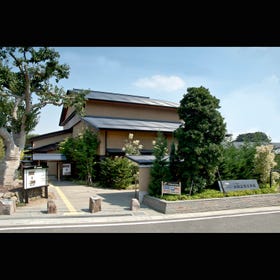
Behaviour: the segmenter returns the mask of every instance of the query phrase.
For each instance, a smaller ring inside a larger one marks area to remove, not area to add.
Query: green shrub
[[[168,153],[167,140],[163,133],[159,131],[158,130],[156,139],[153,143],[153,155],[155,156],[155,160],[153,162],[150,173],[151,175],[151,180],[149,184],[148,191],[150,195],[159,195],[161,192],[161,187],[162,181],[164,182],[168,181],[171,177],[169,167],[167,160]]]
[[[258,188],[260,189],[250,190],[234,191],[223,194],[223,193],[217,190],[211,189],[206,189],[199,193],[197,193],[193,195],[176,195],[166,194],[159,196],[155,196],[164,200],[169,201],[186,200],[201,199],[216,198],[227,197],[240,196],[253,195],[261,194],[278,193],[280,188],[276,185],[272,186],[271,189],[268,185],[266,186]]]
[[[103,159],[100,163],[100,176],[99,181],[101,186],[103,187],[117,189],[126,189],[132,184],[135,179],[135,172],[139,171],[131,161],[124,157],[119,157],[117,156],[113,158],[107,158]]]
[[[73,170],[76,170],[76,175],[79,180],[86,180],[88,185],[92,185],[93,181],[96,177],[97,153],[97,149],[99,145],[100,141],[98,138],[98,134],[88,129],[86,129],[83,133],[79,134],[76,138],[67,138],[59,144],[59,149],[61,153],[65,155],[68,161],[71,162],[74,167]]]

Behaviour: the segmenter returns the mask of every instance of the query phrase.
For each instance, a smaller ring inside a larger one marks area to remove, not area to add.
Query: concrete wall
[[[148,188],[150,181],[151,177],[150,173],[151,167],[151,165],[139,165],[139,196],[138,198],[140,203],[142,203],[143,199],[146,194],[148,194]]]
[[[146,195],[144,197],[142,203],[155,210],[165,214],[188,213],[225,210],[243,208],[261,207],[278,206],[280,205],[280,194],[278,193],[276,194],[252,195],[245,196],[227,197],[221,198],[203,199],[199,199],[179,201],[167,201]]]

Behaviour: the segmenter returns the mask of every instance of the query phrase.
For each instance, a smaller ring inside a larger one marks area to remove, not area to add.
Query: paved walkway
[[[110,220],[114,217],[139,217],[144,216],[148,217],[153,216],[164,216],[164,214],[156,211],[142,204],[138,210],[131,210],[130,207],[131,199],[135,197],[135,190],[119,190],[100,188],[96,188],[84,185],[78,185],[70,181],[53,181],[49,181],[48,194],[48,198],[32,199],[24,206],[17,206],[16,211],[11,215],[0,215],[0,223],[1,225],[18,220],[19,224],[24,219],[29,219],[29,223],[42,223],[46,217],[48,222],[52,218],[59,218],[60,222],[64,218],[69,221],[71,221],[65,218],[105,218],[106,221]],[[102,199],[101,206],[101,211],[91,213],[89,207],[89,202],[91,196],[98,196]],[[47,212],[47,203],[49,199],[52,199],[55,203],[57,211],[54,215]]]
[[[0,226],[17,225],[63,224],[84,223],[96,223],[134,221],[169,219],[175,219],[199,217],[214,216],[225,214],[251,213],[255,211],[280,211],[280,206],[240,209],[217,211],[213,211],[194,213],[170,214],[164,214],[150,208],[143,204],[140,205],[140,209],[131,211],[130,207],[131,199],[135,197],[135,190],[118,190],[99,188],[95,188],[88,186],[75,184],[69,181],[50,181],[48,190],[49,198],[44,198],[33,200],[29,198],[29,203],[24,206],[18,206],[12,215],[0,215]],[[89,210],[89,202],[91,196],[98,196],[102,197],[101,210],[92,214]],[[47,203],[48,199],[53,199],[57,208],[57,213],[53,214],[47,213]]]

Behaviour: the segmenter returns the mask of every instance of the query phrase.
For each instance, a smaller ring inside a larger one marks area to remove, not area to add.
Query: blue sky
[[[265,133],[271,138],[272,142],[280,142],[280,47],[55,47],[54,49],[60,53],[60,62],[70,65],[70,75],[68,79],[61,80],[59,85],[66,90],[75,88],[147,96],[151,98],[172,101],[179,104],[188,87],[196,87],[203,86],[209,89],[210,93],[220,100],[220,112],[225,120],[228,133],[233,134],[233,139],[239,134],[261,131]],[[58,125],[62,108],[50,105],[42,109],[39,123],[31,133],[42,134],[64,129]]]

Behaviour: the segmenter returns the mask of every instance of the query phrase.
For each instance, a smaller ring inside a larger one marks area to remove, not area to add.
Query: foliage
[[[125,153],[127,155],[139,155],[142,153],[140,152],[143,148],[143,146],[142,143],[141,145],[139,140],[134,140],[134,135],[133,133],[129,133],[128,137],[129,138],[125,140],[125,143],[122,149]]]
[[[269,186],[263,187],[258,188],[260,189],[248,190],[236,191],[228,192],[224,194],[221,192],[216,190],[210,189],[205,189],[200,192],[193,195],[175,195],[165,194],[161,196],[158,195],[157,197],[165,200],[168,201],[188,200],[201,199],[220,198],[225,197],[242,196],[251,195],[264,194],[275,193],[279,193],[278,185],[274,185],[274,186],[270,188]]]
[[[0,171],[0,182],[7,188],[14,185],[16,176],[16,170],[19,168],[21,152],[24,150],[26,142],[26,135],[35,128],[38,122],[40,114],[40,110],[48,104],[59,106],[73,107],[77,114],[83,114],[85,99],[85,95],[88,91],[71,92],[67,93],[58,85],[61,79],[68,78],[70,69],[68,65],[59,63],[60,54],[53,49],[48,47],[0,47],[0,135],[3,139],[5,147],[5,158],[6,164],[1,166]]]
[[[278,164],[274,167],[277,169],[280,169],[280,154],[275,154],[275,162]]]
[[[27,133],[33,129],[38,124],[39,118],[39,109],[32,109],[29,105],[27,108],[26,103],[31,101],[24,100],[24,98],[23,93],[13,92],[5,88],[2,76],[3,76],[3,72],[2,75],[0,73],[0,128],[4,128],[10,133],[14,133],[15,135],[19,134],[22,128],[24,128],[24,131]],[[1,59],[0,61],[0,72],[3,71],[3,67],[1,67]]]
[[[238,142],[242,142],[246,141],[253,142],[270,143],[271,141],[270,137],[269,137],[263,132],[256,132],[252,133],[248,133],[240,134],[237,136],[235,141]]]
[[[119,189],[124,189],[129,187],[132,183],[134,179],[135,173],[139,170],[136,170],[136,166],[128,159],[124,157],[120,157],[116,156],[117,157],[108,157],[100,161],[100,174],[99,181],[102,187],[108,188]]]
[[[261,184],[269,183],[271,170],[272,169],[278,164],[275,160],[275,155],[273,151],[273,145],[262,145],[256,147],[255,162],[254,160],[256,174],[258,174],[259,180]],[[275,180],[279,179],[279,173],[275,172],[272,172],[272,184],[274,184]]]
[[[169,170],[171,178],[170,180],[174,182],[178,180],[178,176],[179,176],[178,172],[179,168],[179,159],[177,154],[176,147],[174,142],[173,140],[170,147],[169,162]]]
[[[169,169],[169,165],[167,161],[168,151],[167,144],[167,140],[164,136],[162,132],[159,131],[157,134],[157,137],[155,141],[153,141],[153,154],[155,157],[155,159],[152,165],[150,173],[151,175],[151,179],[148,190],[149,194],[154,196],[155,195],[159,195],[161,192],[161,183],[167,181],[169,181],[170,177]]]
[[[250,143],[246,141],[239,147],[234,146],[234,143],[230,141],[225,141],[223,147],[222,154],[222,158],[221,162],[219,166],[219,170],[222,180],[232,180],[252,178],[256,177],[254,170],[254,159],[256,151],[256,147],[257,143]]]
[[[26,139],[26,143],[29,143],[32,138],[35,137],[39,136],[39,134],[29,133],[28,135],[27,133]]]
[[[61,79],[68,78],[70,69],[68,65],[59,63],[60,54],[53,49],[46,47],[37,48],[31,47],[0,47],[0,90],[1,94],[0,127],[5,127],[9,131],[19,133],[22,128],[26,132],[31,131],[37,124],[40,111],[46,104],[61,105],[70,105],[81,111],[83,101],[85,93],[66,95],[63,89],[53,84],[57,84]]]
[[[218,110],[220,108],[218,99],[210,94],[209,90],[201,86],[197,88],[195,87],[188,88],[181,101],[178,110],[179,117],[183,122],[175,132],[175,136],[178,141],[178,145],[177,149],[180,162],[180,168],[179,173],[183,191],[189,192],[192,188],[193,193],[200,192],[208,185],[212,185],[215,180],[215,174],[217,173],[217,169],[222,157],[222,146],[221,144],[225,137],[226,133],[226,125],[223,118]]]
[[[75,138],[68,138],[59,144],[59,148],[60,152],[64,154],[69,162],[74,162],[76,167],[79,179],[86,179],[88,184],[91,184],[96,175],[96,171],[95,169],[97,162],[97,149],[100,142],[97,134],[88,129],[85,129],[84,133]]]

